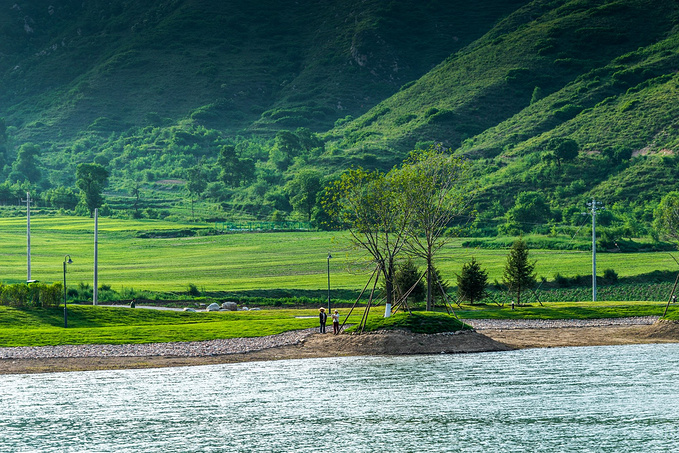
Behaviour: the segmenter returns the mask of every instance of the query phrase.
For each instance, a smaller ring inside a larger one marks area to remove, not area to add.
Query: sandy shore
[[[400,331],[382,332],[359,335],[321,335],[310,330],[257,339],[216,340],[211,342],[177,343],[148,345],[149,349],[134,349],[134,353],[124,354],[126,344],[118,349],[109,345],[74,347],[21,348],[0,348],[0,374],[9,374],[182,366],[216,364],[252,361],[372,355],[391,355],[483,352],[542,347],[587,346],[679,342],[679,323],[647,319],[627,320],[617,323],[610,320],[578,322],[572,321],[549,325],[549,321],[526,328],[520,321],[504,321],[496,323],[479,323],[477,330],[450,334],[423,335]]]

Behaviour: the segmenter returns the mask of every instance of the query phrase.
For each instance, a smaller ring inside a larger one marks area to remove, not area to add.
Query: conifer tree
[[[482,299],[486,296],[487,280],[487,272],[482,269],[474,257],[472,257],[471,261],[463,264],[461,273],[457,275],[458,297],[463,300],[468,300],[471,304]]]
[[[408,299],[414,302],[419,302],[425,299],[426,291],[424,281],[420,278],[422,273],[410,258],[407,261],[398,266],[395,275],[395,282],[401,295],[405,294],[408,291],[414,286],[415,286],[409,295]]]
[[[535,284],[536,278],[536,274],[534,273],[535,261],[529,263],[527,244],[520,238],[515,241],[510,250],[504,270],[503,277],[503,282],[511,292],[516,294],[517,305],[521,306],[521,295],[522,291],[529,289]]]

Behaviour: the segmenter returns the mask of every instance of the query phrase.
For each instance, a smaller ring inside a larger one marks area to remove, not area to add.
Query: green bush
[[[15,307],[19,308],[38,307],[46,308],[58,306],[61,301],[63,290],[61,283],[56,283],[49,285],[42,283],[33,283],[29,284],[20,283],[9,285],[0,285],[0,305]]]

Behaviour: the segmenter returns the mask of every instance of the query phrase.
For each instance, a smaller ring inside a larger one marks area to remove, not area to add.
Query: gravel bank
[[[311,335],[317,332],[317,327],[303,330],[287,332],[272,336],[251,338],[237,338],[218,340],[190,342],[110,345],[69,345],[34,347],[10,347],[0,348],[0,359],[35,359],[80,358],[137,357],[205,357],[254,352],[278,347],[299,345]],[[469,320],[465,321],[479,331],[488,330],[550,329],[581,327],[605,327],[651,325],[660,318],[650,316],[643,317],[573,320]]]
[[[203,357],[230,354],[238,354],[257,351],[270,348],[300,344],[306,338],[319,330],[313,328],[302,330],[286,332],[276,335],[252,338],[237,338],[217,340],[189,342],[140,344],[102,345],[69,345],[34,347],[12,347],[0,348],[0,359],[35,359],[60,358],[113,357],[142,357],[163,356],[186,357]]]
[[[646,316],[644,317],[610,318],[577,320],[573,319],[569,320],[542,320],[538,319],[534,320],[524,319],[515,320],[495,319],[463,320],[468,324],[472,325],[476,330],[501,330],[524,329],[547,329],[562,328],[595,327],[627,326],[650,325],[654,324],[659,318],[658,316]]]

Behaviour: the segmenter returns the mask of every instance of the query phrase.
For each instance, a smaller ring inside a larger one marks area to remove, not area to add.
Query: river
[[[358,357],[260,362],[177,368],[0,376],[0,452],[314,452],[324,449],[345,452],[555,452],[673,451],[679,443],[679,399],[676,395],[679,373],[679,344],[519,350],[495,353],[394,357]]]

